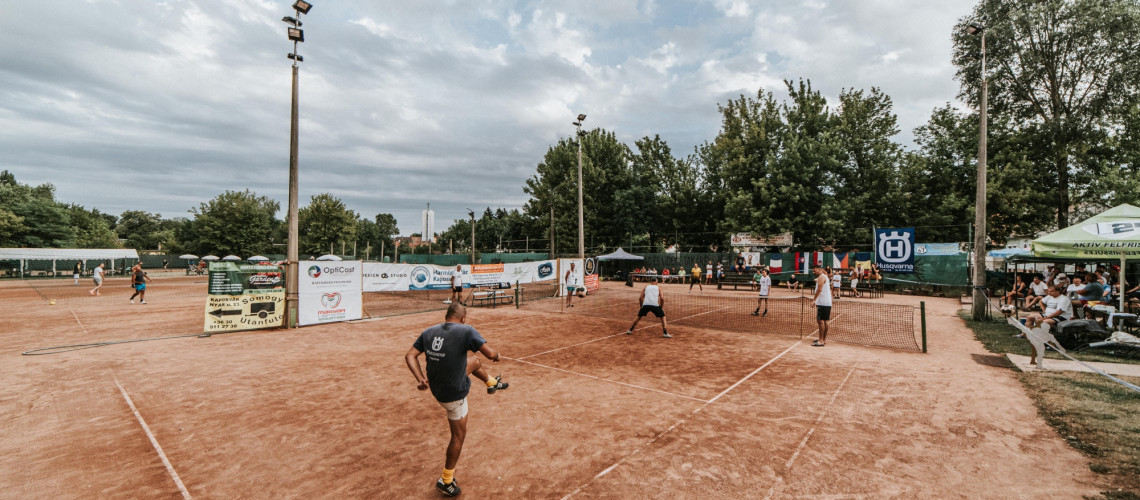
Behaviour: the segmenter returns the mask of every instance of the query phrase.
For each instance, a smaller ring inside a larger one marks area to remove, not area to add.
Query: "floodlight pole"
[[[471,224],[471,264],[476,265],[475,235],[475,223],[474,214],[473,210],[469,209],[469,213]]]
[[[299,108],[298,103],[299,63],[302,59],[298,52],[298,40],[293,38],[293,52],[289,55],[293,62],[292,67],[291,121],[290,140],[288,210],[288,226],[286,282],[285,327],[292,328],[297,326],[298,310],[299,256],[298,185]],[[302,2],[294,3],[295,19],[284,21],[300,28],[301,10],[296,7]]]
[[[972,317],[976,320],[983,320],[986,316],[988,300],[986,289],[986,236],[987,232],[986,217],[987,152],[987,126],[988,88],[986,72],[985,43],[985,29],[971,25],[972,33],[981,35],[981,87],[979,142],[977,173],[974,245],[974,263]]]
[[[581,129],[582,123],[587,116],[584,114],[580,114],[577,121],[573,123],[577,128],[578,156],[578,209],[579,215],[578,219],[579,253],[579,259],[585,259],[584,244],[584,213],[583,190],[582,155],[582,143],[583,133]]]

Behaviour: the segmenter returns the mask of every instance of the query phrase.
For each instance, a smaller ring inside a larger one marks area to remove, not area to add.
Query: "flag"
[[[826,252],[814,252],[814,264],[821,267],[825,266],[824,259]]]
[[[803,273],[807,273],[810,260],[810,253],[804,252],[798,252],[794,254],[795,258],[794,272]]]
[[[769,263],[769,267],[770,273],[782,273],[782,257],[778,253],[777,256],[770,257]]]
[[[849,262],[847,253],[832,253],[833,261],[832,268],[848,268],[848,264]]]

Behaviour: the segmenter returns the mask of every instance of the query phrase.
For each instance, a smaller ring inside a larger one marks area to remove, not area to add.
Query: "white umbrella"
[[[339,261],[343,260],[343,259],[335,255],[330,254],[326,254],[316,258],[316,260],[321,261]]]
[[[243,260],[239,257],[231,254],[224,257],[220,260],[227,261],[239,261]]]
[[[198,256],[191,254],[184,254],[178,257],[181,259],[194,260],[199,258]]]
[[[255,262],[268,261],[270,260],[266,257],[258,255],[247,258],[247,261]]]
[[[219,257],[212,255],[209,255],[202,257],[201,260],[209,261],[213,261],[220,260]]]

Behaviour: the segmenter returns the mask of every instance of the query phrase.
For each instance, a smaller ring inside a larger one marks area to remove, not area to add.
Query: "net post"
[[[927,354],[927,335],[926,318],[926,314],[925,301],[920,301],[921,330],[922,344],[922,352]]]
[[[519,280],[516,280],[515,287],[515,299],[514,301],[517,309],[521,308],[520,307],[521,296],[519,287],[520,285]]]

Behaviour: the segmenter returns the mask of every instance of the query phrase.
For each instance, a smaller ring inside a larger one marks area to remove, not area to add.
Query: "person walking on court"
[[[131,282],[135,292],[130,298],[130,303],[134,304],[134,298],[139,295],[141,304],[148,304],[145,300],[146,286],[146,282],[150,280],[149,276],[142,269],[141,261],[132,267],[132,280]]]
[[[698,263],[694,262],[693,267],[691,270],[691,276],[689,292],[690,293],[693,286],[695,283],[699,288],[700,292],[703,293],[703,286],[701,283],[701,271]]]
[[[626,333],[628,335],[632,335],[634,329],[641,319],[651,312],[660,319],[664,338],[673,338],[667,331],[667,324],[663,307],[664,300],[659,287],[657,278],[653,277],[650,284],[645,287],[642,292],[639,299],[640,308],[636,319]]]
[[[79,278],[83,270],[83,266],[81,261],[77,261],[74,266],[73,273],[74,285],[79,285]]]
[[[452,293],[450,299],[443,301],[448,304],[455,303],[462,303],[462,293],[463,289],[462,272],[462,265],[457,265],[455,270],[451,278],[451,287]]]
[[[461,492],[454,475],[466,434],[468,406],[467,401],[471,383],[469,376],[473,375],[486,384],[488,394],[492,394],[508,388],[509,384],[501,381],[501,376],[492,378],[478,358],[467,353],[479,353],[492,362],[499,362],[500,354],[488,345],[486,341],[474,327],[465,324],[466,307],[457,302],[450,305],[446,313],[445,322],[425,329],[416,340],[405,356],[406,364],[416,379],[418,391],[429,389],[437,401],[446,411],[451,437],[446,452],[443,470],[435,485],[436,489],[448,497],[458,496]],[[420,354],[426,354],[426,377],[419,361]]]
[[[104,275],[104,263],[100,263],[93,271],[93,280],[95,284],[95,287],[89,291],[89,295],[101,295],[100,290],[103,283]]]
[[[578,275],[575,269],[575,263],[571,261],[569,270],[565,274],[564,280],[566,292],[566,301],[565,303],[566,307],[574,307],[571,303],[572,296],[577,292],[578,286]]]
[[[813,299],[813,305],[817,310],[817,318],[819,333],[819,337],[811,346],[825,346],[827,337],[832,306],[832,300],[830,283],[829,279],[821,267],[817,266],[812,270],[815,275],[815,289]]]
[[[712,284],[713,272],[713,265],[711,260],[709,260],[706,265],[705,272],[705,280],[706,284]]]
[[[766,269],[762,269],[758,274],[758,278],[754,278],[759,289],[759,294],[757,303],[758,305],[757,309],[751,314],[755,316],[759,315],[763,317],[768,313],[768,297],[771,286],[771,279],[769,276],[769,271]],[[763,308],[763,314],[760,314],[761,305]]]
[[[831,273],[832,288],[833,294],[832,294],[834,299],[838,300],[840,297],[842,277],[838,269],[834,269]]]
[[[858,289],[860,274],[858,269],[852,269],[850,273],[850,286],[852,293],[852,295],[855,299],[861,297],[861,294]]]

